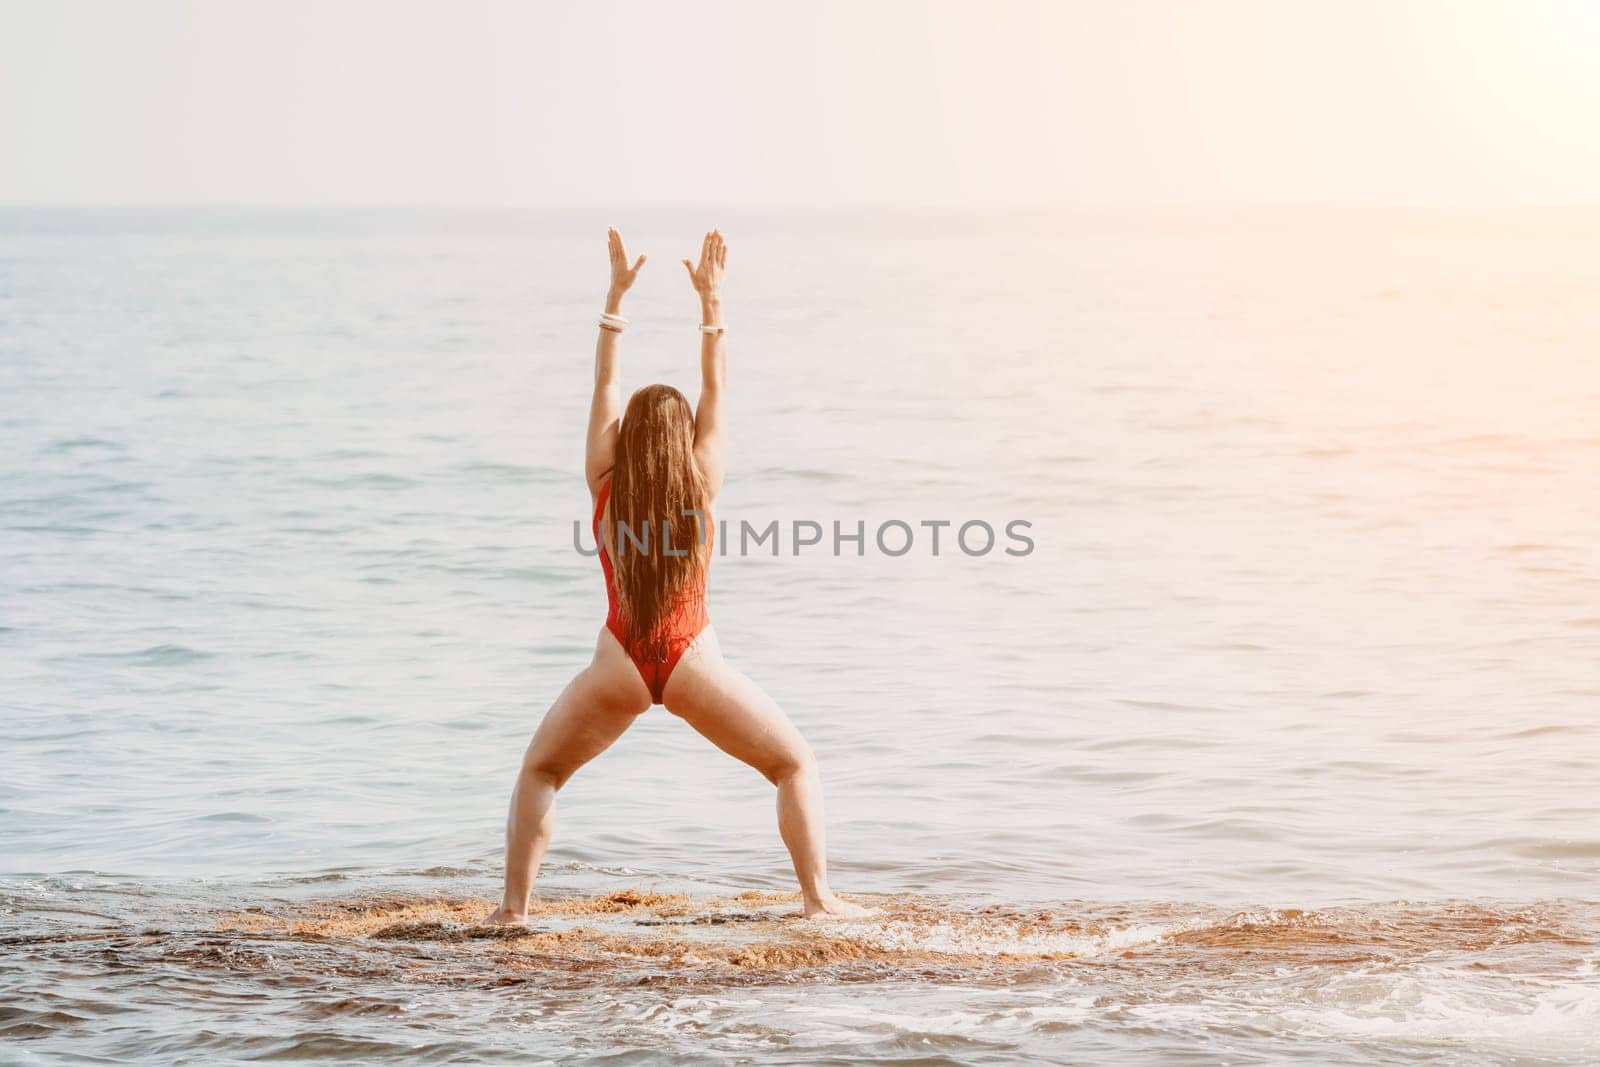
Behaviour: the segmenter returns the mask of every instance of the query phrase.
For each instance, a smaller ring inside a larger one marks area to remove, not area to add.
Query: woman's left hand
[[[630,268],[621,236],[615,228],[608,228],[608,239],[611,271],[610,302],[616,302],[631,287],[647,257],[642,253]]]

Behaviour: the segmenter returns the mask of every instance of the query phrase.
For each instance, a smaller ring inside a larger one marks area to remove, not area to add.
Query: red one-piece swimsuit
[[[649,690],[654,704],[662,703],[665,684],[682,655],[709,623],[705,605],[706,573],[702,568],[695,585],[679,594],[665,623],[667,629],[668,653],[664,660],[651,660],[628,641],[616,590],[614,569],[600,532],[602,518],[613,480],[608,476],[600,490],[593,520],[593,530],[603,572],[608,602],[606,626],[628,653]],[[714,531],[708,513],[706,517],[708,562]]]

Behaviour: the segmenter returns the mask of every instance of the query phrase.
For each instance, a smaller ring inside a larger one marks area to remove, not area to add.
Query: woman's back
[[[666,681],[683,654],[710,622],[706,607],[707,572],[714,545],[714,526],[707,508],[696,524],[704,529],[703,547],[699,538],[685,546],[658,541],[672,527],[648,523],[642,531],[621,529],[608,513],[613,479],[608,476],[600,487],[592,525],[605,583],[608,605],[605,624],[633,660],[656,702],[661,702]],[[638,621],[628,617],[618,591],[617,576],[611,553],[613,547],[618,553],[689,552],[700,555],[700,565],[687,572],[683,585],[672,591],[654,623],[653,641],[643,641]]]

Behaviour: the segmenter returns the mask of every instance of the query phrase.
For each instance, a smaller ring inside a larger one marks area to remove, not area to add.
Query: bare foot
[[[502,904],[480,922],[486,925],[527,925],[527,913],[519,913],[510,911]]]
[[[815,918],[825,916],[837,918],[859,918],[873,914],[872,910],[850,902],[832,894],[830,894],[817,900],[805,902],[803,914],[805,918]]]

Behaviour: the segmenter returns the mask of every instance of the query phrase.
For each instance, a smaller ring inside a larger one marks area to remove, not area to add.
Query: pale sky
[[[353,2],[0,1],[0,203],[398,203],[563,206],[625,203],[1215,205],[1306,203],[1595,205],[1600,188],[1600,0],[1091,2],[625,3]]]

